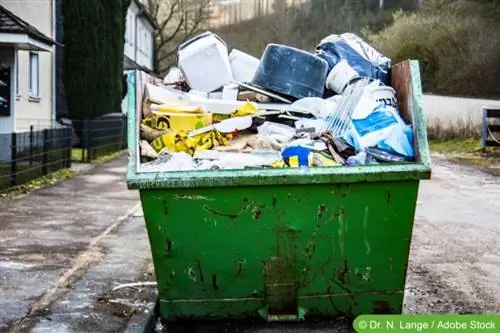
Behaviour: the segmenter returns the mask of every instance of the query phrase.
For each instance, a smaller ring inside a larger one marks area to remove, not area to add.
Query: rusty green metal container
[[[414,216],[420,179],[430,179],[430,163],[425,122],[423,113],[418,61],[408,61],[395,66],[393,75],[399,75],[393,82],[401,92],[402,107],[410,117],[414,127],[418,162],[410,165],[375,165],[359,167],[223,171],[181,172],[159,174],[138,172],[137,139],[138,131],[137,118],[129,117],[130,164],[128,170],[128,184],[130,189],[139,189],[158,283],[161,316],[165,321],[262,317],[267,320],[299,320],[310,317],[355,316],[361,314],[401,312]]]

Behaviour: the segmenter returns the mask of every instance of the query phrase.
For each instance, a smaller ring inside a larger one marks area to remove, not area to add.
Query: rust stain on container
[[[194,282],[198,281],[197,280],[197,278],[196,274],[193,269],[192,266],[188,266],[188,269],[187,274],[190,279]]]
[[[373,304],[373,312],[376,314],[386,314],[390,312],[390,306],[389,302],[385,301],[374,301]]]
[[[173,246],[172,240],[168,238],[166,240],[166,248],[167,254],[171,254]]]
[[[166,200],[163,200],[163,212],[166,217],[169,213],[168,204]]]
[[[344,215],[344,211],[345,211],[343,207],[340,207],[338,211],[338,212],[333,215],[333,219],[337,219],[343,216]]]
[[[321,204],[318,209],[318,212],[316,218],[319,220],[323,218],[327,210],[327,209],[326,205],[322,204]]]
[[[344,260],[344,263],[338,274],[338,279],[343,286],[347,285],[348,281],[348,276],[349,270],[347,260]]]
[[[205,205],[203,208],[204,210],[210,213],[218,216],[230,218],[232,220],[236,220],[234,219],[238,218],[238,214],[224,213],[220,212]]]
[[[242,273],[247,263],[247,261],[245,257],[243,260],[238,260],[236,263],[237,269],[235,275],[238,276]]]
[[[218,290],[219,288],[217,282],[217,277],[214,273],[211,277],[212,281],[212,286],[214,290]]]
[[[312,258],[314,254],[316,249],[316,245],[314,241],[309,241],[305,249],[305,254],[306,258],[310,259]]]
[[[200,278],[200,282],[204,282],[204,275],[201,265],[201,263],[198,259],[197,262],[197,266]]]
[[[175,270],[172,269],[172,270],[169,275],[169,282],[173,282],[173,280],[175,276],[176,275]]]
[[[253,218],[256,220],[260,219],[262,214],[262,212],[260,208],[261,207],[254,207],[252,211]]]

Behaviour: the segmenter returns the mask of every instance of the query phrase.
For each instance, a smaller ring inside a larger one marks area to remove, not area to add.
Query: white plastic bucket
[[[326,87],[331,90],[338,94],[342,94],[349,82],[353,79],[358,76],[358,73],[350,66],[346,60],[341,60],[338,64],[334,66],[328,75],[326,81]]]

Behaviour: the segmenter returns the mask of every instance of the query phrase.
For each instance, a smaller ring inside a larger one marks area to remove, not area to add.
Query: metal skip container
[[[139,159],[137,149],[139,112],[129,118],[129,138],[130,158],[127,177],[129,189],[139,189],[158,285],[160,315],[164,321],[247,318],[261,317],[268,321],[306,319],[310,317],[354,317],[360,314],[385,313],[400,313],[402,309],[406,274],[415,211],[420,180],[430,178],[431,170],[426,128],[423,112],[419,65],[417,61],[406,61],[392,67],[392,81],[403,117],[413,125],[417,163],[399,165],[385,164],[356,167],[334,167],[305,169],[278,169],[152,173],[138,173]],[[137,110],[141,110],[142,89],[145,74],[137,73]]]

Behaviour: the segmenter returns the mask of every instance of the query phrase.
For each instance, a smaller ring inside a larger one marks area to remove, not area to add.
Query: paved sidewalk
[[[22,331],[33,325],[33,321],[45,313],[54,301],[62,297],[87,270],[87,268],[100,262],[107,250],[104,242],[116,233],[125,224],[130,221],[133,214],[139,209],[138,191],[128,191],[125,182],[125,169],[127,156],[124,155],[114,160],[97,166],[86,173],[48,188],[42,189],[21,198],[0,202],[0,289],[2,293],[0,300],[0,331],[6,331],[9,326],[9,332]]]

